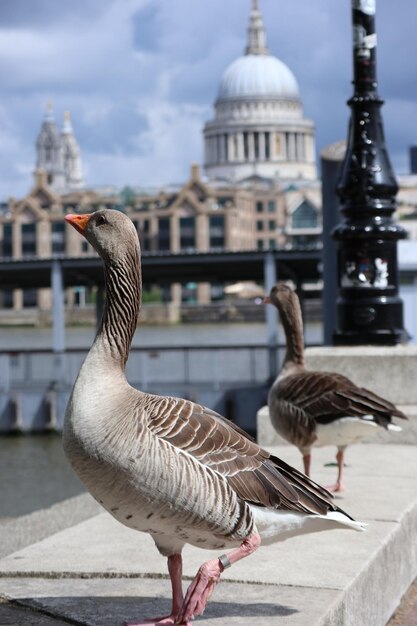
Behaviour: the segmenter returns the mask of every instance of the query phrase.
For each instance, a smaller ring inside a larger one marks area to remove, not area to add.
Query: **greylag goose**
[[[274,304],[278,310],[285,333],[287,348],[282,368],[268,395],[268,402],[271,422],[278,433],[287,440],[299,448],[303,456],[305,474],[310,477],[311,450],[313,446],[337,445],[337,454],[338,476],[335,484],[327,488],[332,491],[344,491],[343,475],[344,451],[347,446],[373,434],[378,427],[400,432],[400,427],[392,423],[392,417],[408,418],[389,401],[364,388],[359,387],[346,377],[337,373],[320,371],[307,371],[304,364],[304,348],[302,316],[298,296],[290,287],[283,283],[277,283],[263,302]]]
[[[192,617],[201,614],[224,569],[254,552],[262,542],[266,544],[303,533],[335,528],[351,528],[359,530],[363,527],[334,505],[331,495],[301,473],[259,447],[248,435],[214,411],[187,400],[144,393],[130,387],[125,376],[125,366],[137,323],[141,299],[141,269],[138,237],[132,222],[122,213],[111,210],[99,210],[87,215],[67,215],[65,219],[87,239],[103,259],[107,295],[102,321],[93,344],[79,372],[66,410],[63,439],[65,451],[71,465],[92,495],[117,520],[130,528],[149,533],[161,554],[167,558],[172,590],[172,610],[170,616],[155,619],[152,623],[190,625]],[[208,549],[232,548],[230,552],[203,564],[183,599],[182,586],[182,549],[185,543]]]

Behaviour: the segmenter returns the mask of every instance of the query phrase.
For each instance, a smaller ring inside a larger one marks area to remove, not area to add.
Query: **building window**
[[[193,304],[197,303],[197,283],[193,282],[187,282],[189,283],[182,284],[181,297],[183,303]]]
[[[235,134],[233,137],[234,155],[234,159],[237,160],[239,159],[238,146],[238,135]]]
[[[318,218],[317,211],[305,200],[294,212],[292,216],[292,228],[295,229],[316,228],[318,224]]]
[[[268,160],[270,159],[270,134],[271,133],[267,132],[265,134],[265,159]]]
[[[269,201],[268,202],[268,212],[271,213],[275,213],[276,207],[275,201],[271,200]]]
[[[268,222],[268,226],[269,230],[275,230],[276,228],[276,221],[274,220],[269,220]]]
[[[158,219],[158,250],[163,251],[169,251],[171,246],[170,245],[170,226],[171,226],[169,217],[168,217]]]
[[[9,309],[13,308],[13,303],[14,305],[13,298],[13,290],[11,289],[7,289],[2,292],[3,298],[3,308]]]
[[[254,151],[255,159],[258,160],[259,160],[259,154],[260,156],[259,147],[259,134],[260,133],[256,132],[254,134]]]
[[[29,308],[36,307],[37,305],[37,290],[33,288],[28,288],[23,290],[23,307],[25,308]]]
[[[61,222],[52,222],[51,226],[52,254],[65,254],[65,223]]]
[[[195,217],[180,217],[180,250],[194,250],[196,245],[195,238]]]
[[[218,207],[224,207],[227,205],[232,205],[233,203],[233,197],[229,196],[221,196],[217,198],[217,201]]]
[[[270,250],[274,250],[276,247],[276,243],[275,239],[270,239],[269,242],[269,248]]]
[[[210,284],[210,298],[212,302],[217,301],[223,300],[224,298],[224,285],[222,282],[218,283],[215,283],[215,282]]]
[[[228,135],[226,134],[223,135],[224,147],[224,155],[225,161],[229,161],[228,141]]]
[[[299,235],[291,237],[291,242],[293,247],[302,247],[309,246],[317,244],[320,240],[321,239],[317,236],[305,234],[303,235]]]
[[[81,251],[84,255],[85,254],[91,253],[92,249],[89,243],[84,239],[82,239],[81,244]]]
[[[22,256],[36,256],[37,251],[36,246],[36,225],[34,222],[27,224],[22,224]]]
[[[256,212],[258,213],[262,213],[263,211],[263,202],[259,201],[257,202],[256,203]]]
[[[219,215],[217,216],[209,216],[209,243],[210,249],[223,249],[225,245],[224,221],[224,216]]]
[[[146,219],[142,219],[140,223],[136,220],[132,220],[138,233],[140,244],[141,250],[145,252],[149,251],[151,249],[150,242],[149,231],[150,233],[150,220]]]
[[[246,132],[243,133],[244,147],[244,158],[246,161],[249,160],[249,146],[248,133]]]
[[[259,239],[261,240],[257,240],[257,249],[259,250],[263,250],[264,246],[263,240]]]
[[[4,223],[3,237],[2,256],[7,257],[13,257],[12,250],[12,223]]]
[[[264,227],[263,225],[263,221],[259,220],[256,223],[256,230],[258,231],[262,231]]]

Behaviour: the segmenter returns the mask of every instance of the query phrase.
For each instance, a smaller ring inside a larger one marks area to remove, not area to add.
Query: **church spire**
[[[62,131],[63,134],[68,134],[73,132],[71,121],[71,116],[69,111],[65,111],[64,114],[64,121]]]
[[[62,153],[60,135],[56,125],[51,101],[49,99],[45,108],[44,117],[40,132],[37,137],[36,146],[37,155],[36,166],[36,170],[42,170],[46,173],[47,179],[47,183],[53,191],[59,192],[64,183]]]
[[[266,35],[260,10],[258,0],[252,0],[252,7],[248,31],[248,44],[245,51],[245,55],[263,55],[268,54],[268,49],[266,45]]]
[[[82,188],[84,185],[84,181],[82,173],[81,157],[79,147],[73,132],[70,113],[69,111],[65,111],[63,126],[61,133],[61,143],[63,154],[64,173],[66,184],[66,190],[70,191]]]
[[[54,119],[53,108],[51,100],[48,100],[46,104],[44,116],[44,121],[47,122],[54,122]]]

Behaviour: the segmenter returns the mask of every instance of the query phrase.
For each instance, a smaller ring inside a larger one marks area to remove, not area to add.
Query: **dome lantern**
[[[245,51],[245,55],[264,55],[269,53],[266,45],[266,35],[260,10],[259,11],[258,0],[253,0],[252,9],[250,17],[250,22],[248,30],[248,44]]]

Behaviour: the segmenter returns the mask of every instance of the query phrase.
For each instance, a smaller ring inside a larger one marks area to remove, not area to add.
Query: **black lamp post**
[[[383,102],[377,93],[376,60],[375,0],[352,0],[353,36],[354,96],[348,101],[351,111],[347,149],[337,190],[340,198],[342,221],[332,232],[338,248],[338,280],[337,327],[334,334],[334,343],[349,345],[370,344],[393,345],[406,340],[407,334],[403,327],[402,302],[398,295],[398,283],[397,240],[406,237],[406,231],[392,219],[396,206],[395,197],[398,189],[385,144],[382,118],[380,109]]]

